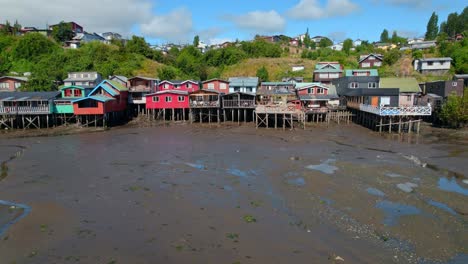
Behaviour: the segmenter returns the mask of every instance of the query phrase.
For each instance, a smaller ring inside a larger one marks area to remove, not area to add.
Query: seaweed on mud
[[[5,161],[1,163],[0,168],[0,181],[2,180],[8,176],[8,169],[9,169],[6,161]]]

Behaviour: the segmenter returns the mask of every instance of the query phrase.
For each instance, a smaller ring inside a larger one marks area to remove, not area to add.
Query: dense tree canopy
[[[386,43],[390,41],[389,34],[388,30],[386,29],[384,29],[380,36],[380,42]]]
[[[72,25],[70,23],[66,23],[63,21],[54,27],[53,28],[52,33],[51,33],[53,38],[58,42],[62,42],[62,43],[70,40],[74,37],[74,33],[72,29]]]
[[[427,24],[427,28],[425,36],[426,41],[427,40],[434,40],[437,36],[439,31],[438,24],[438,17],[435,12],[433,12]]]

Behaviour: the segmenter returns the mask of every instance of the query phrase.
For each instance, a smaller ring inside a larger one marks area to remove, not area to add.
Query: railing
[[[257,105],[255,109],[257,110],[254,110],[258,113],[286,113],[291,114],[302,113],[302,110],[296,108],[296,105],[290,104],[286,105]]]
[[[316,108],[307,108],[305,109],[306,113],[326,113],[330,110],[326,107],[318,107]]]
[[[365,112],[371,113],[382,116],[429,116],[433,113],[430,105],[426,106],[403,106],[397,107],[379,106],[381,107],[376,106],[361,104],[356,108],[356,103],[347,102],[348,107],[349,107],[358,109]]]
[[[50,110],[48,105],[44,105],[46,106],[38,106],[34,107],[26,106],[22,106],[0,107],[0,114],[9,114],[13,115],[18,114],[49,114]]]
[[[255,108],[255,100],[223,100],[223,107],[226,108]]]
[[[197,108],[216,108],[220,106],[219,101],[190,101],[190,107]]]

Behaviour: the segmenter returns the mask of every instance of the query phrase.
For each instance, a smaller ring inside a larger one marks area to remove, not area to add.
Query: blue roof
[[[232,77],[228,79],[230,83],[229,86],[232,87],[239,87],[237,86],[246,87],[257,87],[259,82],[259,78],[257,77]]]
[[[345,70],[345,76],[354,76],[353,72],[368,72],[370,73],[369,76],[378,76],[378,72],[377,69],[347,69],[349,70]]]
[[[108,92],[110,95],[115,96],[119,94],[110,88],[104,85],[104,84],[108,84],[114,88],[118,90],[119,90],[118,87],[117,87],[109,81],[108,80],[104,80],[96,86],[90,93],[91,95],[100,88],[104,89],[107,93]]]

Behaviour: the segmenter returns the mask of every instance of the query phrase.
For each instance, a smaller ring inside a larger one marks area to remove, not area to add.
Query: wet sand
[[[468,184],[464,183],[468,169],[468,148],[464,135],[445,139],[442,134],[431,133],[419,137],[416,144],[380,136],[358,126],[315,127],[307,131],[256,130],[251,126],[199,126],[178,125],[168,127],[120,128],[98,133],[38,138],[0,138],[0,161],[8,160],[8,174],[0,183],[0,199],[30,206],[31,212],[5,231],[0,239],[0,255],[6,263],[333,263],[388,263],[466,263],[468,239]],[[23,146],[15,159],[8,159],[20,149],[14,146]]]

